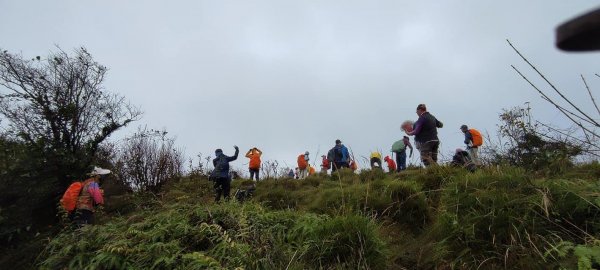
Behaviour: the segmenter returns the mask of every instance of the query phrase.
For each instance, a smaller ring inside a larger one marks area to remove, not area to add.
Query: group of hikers
[[[405,122],[401,127],[407,135],[400,140],[395,142],[392,146],[391,152],[396,155],[396,162],[389,156],[384,156],[383,161],[387,163],[389,172],[399,172],[406,169],[407,154],[405,150],[410,149],[409,158],[413,153],[413,147],[408,136],[414,136],[415,146],[420,151],[420,158],[425,167],[437,164],[440,141],[438,137],[437,129],[443,127],[443,123],[434,116],[428,112],[425,104],[418,104],[416,111],[419,119],[415,122]],[[484,143],[480,132],[474,129],[469,129],[467,125],[463,125],[459,128],[465,135],[466,151],[461,148],[456,149],[451,165],[463,167],[473,172],[480,163],[478,156],[478,148]],[[216,156],[213,161],[214,169],[211,175],[214,184],[216,196],[215,201],[219,201],[222,196],[229,199],[231,179],[229,175],[229,162],[237,159],[240,149],[235,145],[235,155],[230,157],[225,155],[220,148],[215,151]],[[321,155],[321,172],[326,174],[329,169],[333,172],[343,168],[357,170],[357,163],[341,140],[337,139],[334,147],[329,150],[327,155]],[[296,179],[303,179],[312,174],[316,173],[316,169],[309,164],[311,154],[307,151],[298,156],[295,171],[290,169],[287,176]],[[255,147],[246,152],[246,157],[250,159],[249,165],[250,179],[258,181],[261,164],[262,151]],[[377,151],[371,153],[370,164],[372,169],[382,169],[382,155]]]
[[[425,167],[437,164],[440,141],[438,137],[437,129],[443,127],[443,123],[427,111],[426,104],[418,104],[416,111],[419,119],[413,123],[409,121],[403,123],[401,127],[407,135],[392,145],[391,152],[396,155],[396,162],[389,156],[384,156],[383,161],[387,163],[389,172],[400,172],[406,169],[407,154],[405,150],[410,149],[409,158],[413,153],[413,147],[408,136],[414,136],[415,146],[420,151],[420,158]],[[99,181],[112,172],[95,166],[89,174],[90,178],[82,182],[75,182],[67,189],[60,203],[68,213],[71,220],[79,225],[93,223],[95,206],[104,204],[103,192],[99,187]],[[215,201],[219,202],[222,196],[227,200],[230,196],[231,184],[230,167],[229,163],[237,159],[239,154],[239,146],[234,146],[235,152],[233,156],[228,156],[224,154],[222,149],[216,149],[213,164],[214,168],[209,177],[214,183]],[[465,137],[466,151],[461,148],[456,149],[451,165],[463,167],[471,171],[475,170],[480,163],[477,149],[484,143],[480,132],[463,124],[460,128]],[[355,171],[357,167],[356,162],[345,145],[337,138],[334,147],[330,149],[326,155],[322,155],[321,172],[326,174],[328,170],[335,172],[346,167]],[[297,157],[298,166],[295,171],[290,169],[288,176],[292,178],[302,179],[317,172],[309,163],[311,154],[307,151]],[[247,151],[246,156],[249,160],[249,167],[250,179],[258,181],[260,177],[262,151],[255,147]],[[382,169],[382,157],[380,151],[371,152],[370,165],[372,169]],[[243,190],[239,190],[235,197],[241,200],[246,196],[251,196],[256,185],[252,184],[252,186]]]

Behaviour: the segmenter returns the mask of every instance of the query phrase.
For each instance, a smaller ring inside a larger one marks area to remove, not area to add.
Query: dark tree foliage
[[[6,51],[0,52],[0,85],[5,87],[0,96],[0,113],[9,123],[8,129],[12,134],[49,155],[62,175],[58,176],[63,185],[69,184],[73,174],[80,174],[88,167],[100,144],[115,131],[138,118],[142,113],[132,106],[121,96],[107,92],[102,85],[106,74],[107,68],[94,61],[90,53],[84,48],[76,49],[71,56],[59,48],[57,52],[51,52],[47,58],[37,57],[31,60],[25,59],[22,55],[12,54]]]
[[[94,61],[90,53],[84,48],[79,48],[69,54],[58,47],[56,52],[52,52],[45,58],[39,56],[32,59],[0,50],[0,247],[0,254],[10,254],[10,249],[20,251],[28,238],[33,238],[37,231],[42,232],[57,221],[57,209],[59,198],[70,183],[75,180],[82,180],[90,165],[97,162],[96,155],[104,141],[115,131],[142,116],[139,110],[131,105],[121,96],[107,92],[103,86],[107,68]],[[0,265],[5,261],[4,256],[0,256]]]

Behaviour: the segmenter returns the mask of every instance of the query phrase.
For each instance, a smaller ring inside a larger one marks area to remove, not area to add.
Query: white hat
[[[99,167],[94,166],[94,169],[89,174],[92,176],[99,175],[103,175],[110,174],[111,172],[110,170],[101,168]]]

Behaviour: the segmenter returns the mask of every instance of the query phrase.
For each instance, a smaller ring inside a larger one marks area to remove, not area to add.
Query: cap
[[[338,139],[334,142],[337,144],[341,144],[341,140]]]
[[[309,155],[309,152],[307,151],[306,150],[305,155]]]
[[[110,170],[101,168],[96,166],[94,166],[94,169],[88,174],[92,176],[99,175],[103,175],[110,174],[111,172]]]
[[[426,107],[426,105],[424,104],[420,104],[417,106],[417,110],[427,110]]]
[[[464,125],[461,125],[460,129],[463,130],[467,130],[468,128],[468,126],[463,124]]]
[[[464,151],[463,150],[462,148],[457,148],[455,151],[456,155],[457,154]]]
[[[216,149],[215,152],[215,154],[218,154],[223,153],[222,149]]]

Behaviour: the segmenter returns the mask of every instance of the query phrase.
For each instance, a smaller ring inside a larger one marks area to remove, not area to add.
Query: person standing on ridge
[[[347,147],[342,144],[341,140],[337,139],[335,142],[335,146],[331,149],[330,149],[328,153],[327,158],[330,162],[331,163],[333,163],[332,169],[332,173],[342,168],[349,168],[349,165],[350,155],[348,150]]]
[[[403,170],[406,170],[406,160],[407,162],[406,153],[406,147],[410,148],[410,153],[409,157],[412,157],[413,152],[413,148],[410,142],[410,140],[408,136],[403,136],[403,139],[395,142],[392,146],[392,148],[391,152],[395,153],[396,155],[397,171],[399,172]]]
[[[297,161],[298,169],[299,169],[298,173],[298,177],[299,179],[303,179],[307,176],[308,176],[309,153],[307,150],[305,153],[298,156]]]
[[[225,155],[221,149],[216,149],[215,152],[216,157],[213,160],[214,169],[211,174],[211,178],[212,178],[214,182],[215,196],[215,202],[219,202],[221,195],[227,200],[230,196],[230,191],[231,179],[229,173],[230,168],[229,163],[237,159],[239,152],[239,148],[236,146],[234,146],[235,150],[234,156],[230,157]]]
[[[473,163],[478,166],[480,165],[480,161],[478,155],[478,149],[483,143],[483,139],[481,134],[478,130],[471,128],[470,130],[467,125],[462,125],[460,128],[463,133],[464,133],[465,137],[464,143],[467,145],[467,150]]]
[[[440,143],[437,133],[437,128],[443,128],[443,123],[435,118],[433,115],[428,112],[425,104],[419,104],[417,107],[416,112],[419,117],[412,131],[405,131],[408,136],[415,136],[415,140],[417,144],[417,148],[420,152],[421,160],[426,167],[437,163],[438,157],[438,151]]]
[[[255,175],[255,181],[259,181],[259,175],[261,164],[261,159],[262,151],[255,147],[254,147],[247,152],[245,156],[250,159],[249,164],[249,168],[250,178],[252,181]]]

